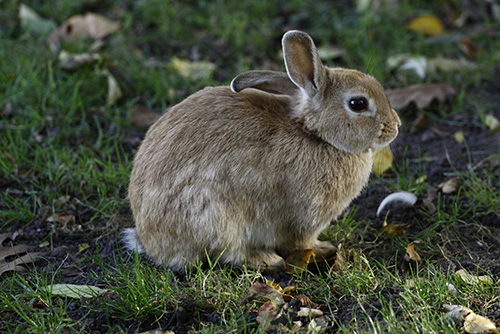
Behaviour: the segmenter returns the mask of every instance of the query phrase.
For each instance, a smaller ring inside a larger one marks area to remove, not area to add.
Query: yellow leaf
[[[373,169],[375,175],[379,176],[392,167],[393,159],[393,155],[389,147],[387,145],[386,147],[379,149],[375,152],[374,158]]]
[[[399,236],[404,234],[406,229],[408,226],[408,224],[398,225],[386,224],[384,227],[383,225],[382,232],[385,234],[391,237]]]
[[[486,284],[494,284],[494,280],[492,277],[485,275],[479,276],[475,276],[468,273],[465,270],[461,269],[454,273],[461,277],[463,281],[469,284],[481,283]]]
[[[285,269],[289,272],[295,272],[297,273],[302,271],[307,268],[308,265],[311,261],[315,253],[314,249],[309,249],[307,250],[299,250],[292,253],[286,258],[287,268]]]
[[[211,78],[215,70],[216,66],[215,64],[205,61],[196,61],[192,62],[187,60],[183,60],[175,57],[171,61],[170,66],[175,70],[183,77],[195,80],[206,80]]]
[[[442,306],[450,312],[445,314],[445,319],[450,320],[454,322],[463,322],[463,328],[465,333],[473,334],[486,333],[499,333],[499,332],[494,323],[489,319],[485,317],[478,315],[468,308],[461,305],[449,305],[445,304]]]
[[[432,15],[423,15],[413,19],[409,24],[408,28],[413,31],[423,33],[428,36],[434,36],[442,34],[445,32],[442,22],[436,16]]]
[[[49,287],[43,289],[50,291],[54,295],[58,295],[73,298],[88,298],[97,297],[97,296],[107,292],[109,290],[99,288],[94,286],[83,285],[67,284],[55,284]]]
[[[415,249],[415,244],[423,242],[421,240],[417,240],[412,242],[407,246],[406,251],[410,259],[417,262],[421,262],[421,258],[417,251]]]
[[[490,114],[489,114],[485,116],[483,120],[484,125],[486,125],[490,131],[495,131],[500,130],[500,121],[494,116]]]
[[[464,143],[465,139],[464,133],[462,131],[458,131],[454,133],[454,138],[457,143],[460,144]]]

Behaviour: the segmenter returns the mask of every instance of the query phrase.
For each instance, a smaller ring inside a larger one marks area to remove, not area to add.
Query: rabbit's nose
[[[397,113],[393,108],[392,111],[394,116],[393,120],[397,125],[397,127],[400,127],[402,125],[401,120]]]

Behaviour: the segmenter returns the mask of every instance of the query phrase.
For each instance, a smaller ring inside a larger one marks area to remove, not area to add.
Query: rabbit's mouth
[[[398,133],[398,128],[400,124],[401,123],[395,122],[391,124],[384,123],[382,126],[379,137],[378,138],[378,143],[376,143],[374,149],[378,149],[384,147],[388,145],[397,137]]]

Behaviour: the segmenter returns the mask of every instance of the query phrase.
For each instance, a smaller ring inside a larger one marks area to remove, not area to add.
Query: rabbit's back
[[[168,265],[175,266],[179,257],[199,256],[200,248],[217,255],[226,251],[230,254],[240,254],[234,249],[240,247],[293,249],[293,243],[304,244],[303,238],[314,238],[331,220],[336,218],[365,184],[371,167],[371,153],[345,154],[302,129],[301,123],[289,117],[289,98],[285,96],[272,96],[249,89],[236,95],[226,87],[207,88],[168,110],[148,132],[136,156],[130,182],[129,196],[134,213],[139,239],[150,256],[160,262],[168,257]],[[227,259],[227,262],[242,263],[242,259]],[[197,260],[189,257],[188,262]]]

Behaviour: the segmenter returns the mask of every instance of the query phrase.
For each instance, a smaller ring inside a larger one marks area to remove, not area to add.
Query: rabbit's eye
[[[358,98],[352,98],[349,102],[349,106],[352,111],[359,112],[367,109],[368,105],[368,103],[366,99],[362,97]]]

